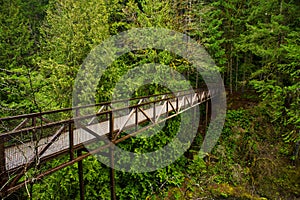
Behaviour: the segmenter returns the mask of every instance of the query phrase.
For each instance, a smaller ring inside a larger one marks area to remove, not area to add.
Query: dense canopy
[[[299,160],[300,126],[300,1],[296,0],[218,0],[214,1],[204,0],[125,0],[0,0],[0,117],[72,107],[73,86],[77,73],[88,54],[103,41],[111,36],[133,28],[152,27],[166,28],[186,34],[203,46],[214,60],[222,76],[230,99],[224,134],[219,144],[212,153],[220,157],[216,164],[206,163],[202,160],[187,161],[183,158],[176,163],[155,173],[137,174],[118,173],[116,177],[119,181],[118,192],[120,199],[136,198],[141,199],[160,198],[159,195],[173,195],[173,199],[200,197],[206,195],[227,197],[232,196],[253,199],[259,196],[273,199],[281,197],[287,199],[300,198],[299,168],[293,166]],[[118,58],[107,70],[99,81],[96,101],[101,102],[111,100],[113,89],[116,83],[128,70],[146,63],[158,63],[166,65],[182,74],[189,79],[194,88],[203,84],[201,77],[186,59],[167,51],[149,48],[127,53]],[[70,180],[78,180],[71,172],[72,168],[61,172],[56,176],[49,176],[48,180],[33,187],[33,198],[53,199],[61,197],[78,198],[77,186]],[[109,187],[100,186],[107,182],[106,168],[96,163],[86,168],[86,190],[88,199],[109,198]],[[146,88],[140,88],[134,95],[139,96],[167,92],[167,88],[157,84],[153,84]],[[243,105],[236,109],[237,101],[244,97],[250,102],[255,102],[249,109]],[[190,197],[183,196],[182,187],[187,190]],[[67,175],[65,182],[59,188],[60,180]],[[201,192],[202,186],[198,186],[200,182],[209,193]],[[98,162],[92,159],[87,159],[86,163]],[[52,189],[47,190],[43,189],[46,184]],[[178,122],[174,120],[167,126],[172,129],[170,124]],[[211,177],[206,182],[202,177]],[[149,79],[156,79],[148,73]],[[161,137],[168,137],[167,133]],[[125,143],[124,148],[129,148]]]

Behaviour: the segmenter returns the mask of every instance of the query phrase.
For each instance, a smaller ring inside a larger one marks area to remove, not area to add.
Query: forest
[[[246,199],[253,200],[278,199],[300,200],[300,1],[293,0],[155,0],[0,0],[0,7],[0,98],[0,118],[4,117],[72,107],[73,88],[78,71],[88,54],[104,41],[110,37],[135,28],[155,27],[169,29],[187,35],[201,45],[209,54],[216,64],[224,82],[227,98],[227,109],[225,124],[220,138],[213,150],[203,158],[197,156],[205,133],[205,128],[199,129],[199,134],[187,152],[169,166],[148,173],[131,173],[116,171],[116,199]],[[203,82],[187,59],[164,50],[149,48],[124,54],[116,60],[112,64],[102,76],[97,88],[96,102],[104,102],[112,100],[112,91],[119,79],[129,70],[146,63],[159,63],[170,67],[189,79],[194,88]],[[72,165],[56,172],[10,195],[5,199],[80,199],[77,171],[78,165]],[[109,176],[109,168],[99,162],[92,156],[83,160],[84,172],[85,199],[110,199]],[[166,122],[164,131],[152,140],[144,141],[140,138],[134,138],[121,144],[122,148],[138,152],[151,151],[155,145],[164,146],[174,135],[180,119],[175,118]],[[151,84],[146,87],[140,88],[134,93],[139,96],[168,92],[168,89],[157,84]],[[46,164],[53,166],[68,158],[62,157]],[[151,79],[158,78],[151,74],[145,74]],[[5,130],[4,124],[0,124],[1,130]]]

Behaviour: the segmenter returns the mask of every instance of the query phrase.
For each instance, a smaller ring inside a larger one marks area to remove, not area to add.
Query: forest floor
[[[248,90],[243,92],[237,91],[239,92],[233,92],[232,94],[228,94],[228,91],[227,94],[227,109],[231,110],[246,109],[253,108],[253,107],[258,105],[259,99],[255,91]]]

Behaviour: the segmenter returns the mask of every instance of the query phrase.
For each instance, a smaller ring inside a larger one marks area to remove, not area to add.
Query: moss
[[[248,192],[245,188],[240,186],[236,187],[228,184],[229,183],[223,183],[221,184],[215,184],[208,187],[209,191],[210,191],[212,196],[216,198],[228,198],[254,200],[263,200],[266,198],[262,197],[258,197],[257,195],[253,195]]]

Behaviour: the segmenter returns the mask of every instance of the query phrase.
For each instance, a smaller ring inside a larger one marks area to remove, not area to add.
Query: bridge
[[[183,91],[128,99],[102,103],[91,105],[87,105],[51,111],[28,114],[0,118],[1,129],[0,138],[0,196],[4,197],[31,183],[41,179],[45,176],[66,167],[77,163],[80,188],[80,197],[84,200],[83,168],[82,161],[86,157],[110,148],[112,144],[116,144],[138,134],[152,126],[163,122],[204,103],[206,108],[205,121],[207,124],[209,115],[209,101],[220,93],[218,89],[207,90],[203,89],[194,89],[196,90]],[[52,168],[38,173],[34,177],[27,179],[22,178],[27,171],[31,169],[36,169],[43,164],[63,155],[70,157],[67,161]],[[115,191],[114,169],[110,168],[111,190],[111,198],[116,200]],[[106,138],[112,143],[104,143],[95,149],[88,151],[86,145],[95,143],[97,140],[105,141]],[[122,136],[123,131],[131,132]],[[145,126],[138,126],[147,122]]]

